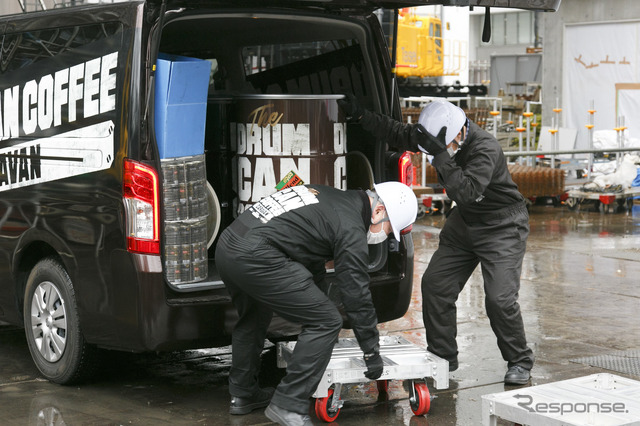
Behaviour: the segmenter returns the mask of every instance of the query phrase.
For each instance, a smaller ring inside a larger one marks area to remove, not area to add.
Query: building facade
[[[640,116],[640,110],[634,110],[621,103],[629,95],[631,102],[640,104],[639,90],[628,91],[622,95],[619,89],[623,84],[632,87],[640,82],[640,3],[636,0],[563,0],[558,12],[542,14],[544,30],[543,83],[543,121],[550,122],[556,103],[562,108],[561,125],[578,129],[577,147],[584,147],[587,143],[585,127],[592,104],[595,110],[595,129],[613,129],[616,125],[616,119],[619,114],[625,114],[630,136],[640,137],[640,129],[633,128],[635,117]]]

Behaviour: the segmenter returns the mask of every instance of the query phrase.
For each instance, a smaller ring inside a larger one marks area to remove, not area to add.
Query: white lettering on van
[[[234,185],[237,189],[238,199],[236,213],[240,214],[250,205],[275,192],[277,183],[290,171],[296,173],[304,183],[311,183],[312,161],[327,161],[330,157],[333,161],[333,176],[326,176],[326,182],[313,182],[331,185],[339,189],[346,190],[346,123],[334,123],[333,152],[324,152],[316,157],[311,155],[310,123],[279,123],[278,116],[260,115],[260,109],[255,109],[253,123],[235,123],[232,127],[232,136],[236,141],[236,157]]]
[[[36,131],[38,123],[37,105],[36,107],[38,96],[38,86],[35,80],[31,80],[25,84],[23,92],[23,130],[25,135],[28,135]]]
[[[4,113],[4,133],[6,134],[6,138],[19,136],[19,121],[18,117],[19,97],[19,86],[15,86],[4,90],[4,101],[3,105]]]
[[[115,110],[116,106],[116,71],[119,52],[114,52],[55,72],[26,82],[23,86],[17,85],[0,91],[0,140],[12,139],[35,133],[38,129],[45,130],[75,121],[79,118],[87,118]],[[82,102],[81,107],[82,117],[78,116],[78,102]]]
[[[0,186],[7,185],[11,186],[24,181],[29,181],[41,177],[40,154],[41,149],[39,144],[28,147],[14,150],[6,153],[0,154]]]
[[[347,189],[346,186],[347,175],[346,168],[346,156],[338,156],[334,162],[334,187],[345,190]]]
[[[69,122],[75,121],[77,116],[77,102],[83,98],[84,88],[84,73],[85,67],[83,63],[70,68],[69,70],[68,115]]]
[[[117,68],[117,52],[116,52],[103,56],[102,58],[100,78],[100,92],[99,96],[100,104],[100,114],[116,109],[115,101],[116,74],[111,72]]]
[[[337,154],[342,154],[346,152],[346,123],[334,123],[333,127],[334,127],[333,131],[334,139],[334,152]]]
[[[50,128],[53,121],[53,76],[47,75],[42,77],[38,85],[38,122],[41,130],[45,130]]]
[[[107,121],[50,137],[31,140],[9,147],[0,150],[0,191],[42,183],[110,168],[114,158],[114,125],[112,121]]]
[[[241,155],[260,155],[279,156],[302,155],[310,155],[310,123],[305,123],[295,124],[291,123],[277,124],[267,127],[257,127],[251,130],[252,123],[238,123],[236,127],[237,143],[237,153]]]

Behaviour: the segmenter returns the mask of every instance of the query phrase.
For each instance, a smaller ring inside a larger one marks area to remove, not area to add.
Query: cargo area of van
[[[380,68],[382,59],[372,50],[370,30],[360,21],[345,17],[330,17],[299,13],[208,13],[200,11],[197,15],[188,13],[165,22],[160,40],[155,95],[155,128],[163,170],[165,231],[164,258],[167,279],[177,292],[213,289],[223,286],[217,277],[213,257],[217,237],[246,207],[273,192],[288,174],[305,183],[325,184],[342,189],[370,189],[376,181],[398,179],[398,154],[385,151],[386,147],[365,134],[357,125],[348,125],[337,103],[344,93],[354,93],[369,108],[386,110],[379,100],[387,97],[383,76],[373,71]],[[370,269],[373,281],[394,282],[406,266],[402,261],[388,262],[399,249],[384,244],[370,247]],[[182,105],[167,103],[166,88],[184,98]],[[164,128],[173,118],[175,131]],[[172,81],[166,81],[167,68],[171,70]],[[180,117],[191,121],[186,126]],[[206,84],[207,95],[200,92]],[[203,121],[202,135],[197,133]],[[206,213],[199,208],[208,205]],[[210,72],[204,77],[203,68]],[[202,179],[203,168],[207,179]]]

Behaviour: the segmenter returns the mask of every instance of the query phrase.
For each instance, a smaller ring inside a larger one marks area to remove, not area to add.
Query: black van
[[[0,17],[0,322],[24,326],[33,361],[48,380],[64,384],[79,381],[91,373],[98,347],[135,352],[175,350],[228,345],[236,314],[212,259],[218,234],[248,205],[292,181],[333,185],[338,188],[369,188],[375,182],[397,179],[411,185],[411,163],[406,153],[394,152],[356,125],[347,125],[336,101],[343,93],[354,93],[365,107],[400,119],[399,103],[393,82],[389,52],[375,10],[380,7],[398,7],[396,0],[320,0],[298,1],[149,0],[58,9]],[[409,305],[413,279],[413,242],[409,234],[399,242],[392,239],[370,249],[371,290],[380,323],[403,317]],[[274,318],[270,339],[295,338],[296,327]],[[339,304],[340,297],[329,284],[327,292]],[[556,3],[560,0],[534,0],[533,4]]]
[[[410,178],[410,163],[402,153],[391,152],[356,126],[347,125],[336,101],[345,92],[355,93],[368,108],[400,117],[400,108],[392,88],[389,54],[372,4],[364,2],[175,1],[132,1],[0,17],[0,321],[24,326],[32,357],[44,377],[57,383],[73,383],[90,373],[96,348],[142,352],[228,345],[236,315],[212,260],[217,236],[247,205],[274,191],[286,174],[308,183],[328,184],[342,189],[371,187],[374,182]],[[413,246],[410,234],[392,241],[370,249],[371,288],[380,323],[402,317],[409,305],[413,274]],[[276,318],[271,327],[271,339],[295,338],[296,328]],[[327,289],[339,304],[339,295]]]

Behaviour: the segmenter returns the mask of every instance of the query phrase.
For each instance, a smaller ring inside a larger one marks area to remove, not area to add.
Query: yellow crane
[[[418,78],[444,76],[444,50],[442,34],[442,24],[440,18],[433,16],[418,16],[413,8],[407,8],[400,11],[398,19],[396,73],[397,77],[401,78],[420,77]]]
[[[463,40],[456,40],[443,37],[443,25],[440,17],[420,15],[416,13],[416,8],[403,8],[398,11],[398,18],[396,38],[396,48],[395,71],[401,96],[426,95],[436,95],[443,92],[449,92],[465,89],[475,95],[486,95],[487,87],[480,85],[469,86],[451,85],[442,85],[436,77],[459,75],[467,59],[467,42]],[[392,39],[388,45],[393,46]]]

